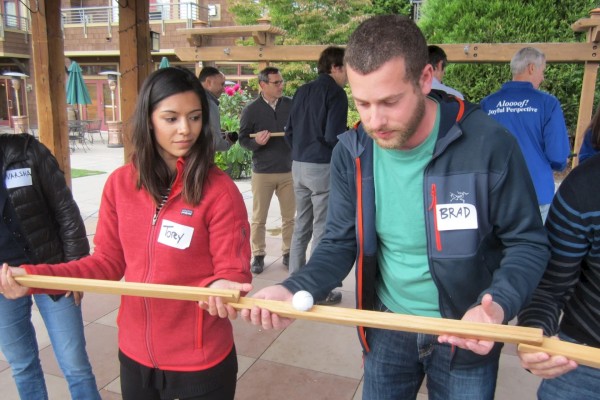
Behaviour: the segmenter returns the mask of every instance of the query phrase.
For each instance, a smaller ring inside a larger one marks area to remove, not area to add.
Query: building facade
[[[120,99],[118,85],[113,101],[105,73],[111,71],[122,72],[119,65],[119,3],[115,0],[63,0],[61,12],[65,54],[65,74],[71,62],[76,61],[82,68],[84,78],[92,103],[81,107],[81,115],[68,106],[68,117],[102,121],[102,129],[106,130],[105,122],[113,119],[113,112],[118,120]],[[28,115],[30,127],[37,126],[35,91],[32,80],[34,72],[31,57],[31,12],[37,12],[18,0],[4,0],[0,5],[0,126],[14,126],[13,116]],[[174,48],[189,46],[187,38],[181,29],[206,26],[229,26],[234,24],[232,15],[227,11],[227,0],[193,0],[187,1],[149,0],[149,22],[151,31],[160,39],[150,55],[156,69],[164,56],[168,59],[171,66],[181,66],[198,72],[201,64],[179,60],[175,54]],[[254,66],[248,64],[224,63],[217,65],[226,75],[229,81],[242,81],[254,76]],[[235,37],[212,38],[212,46],[234,46]],[[16,92],[13,83],[15,76],[5,76],[6,73],[19,73],[27,76],[21,77],[20,86]]]

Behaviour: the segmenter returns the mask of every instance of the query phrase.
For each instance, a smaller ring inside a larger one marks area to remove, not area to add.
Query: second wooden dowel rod
[[[283,137],[285,134],[285,132],[272,132],[270,133],[271,137]],[[253,134],[249,134],[250,139],[251,138],[255,138],[257,135],[257,133],[251,133]]]

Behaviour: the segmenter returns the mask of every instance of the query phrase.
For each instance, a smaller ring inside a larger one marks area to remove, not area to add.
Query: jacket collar
[[[220,103],[220,102],[216,96],[214,94],[207,90],[205,90],[206,94],[207,94],[207,98],[208,100],[213,102],[217,105],[221,104]]]
[[[186,163],[185,158],[181,157],[177,159],[176,170],[176,175],[175,180],[172,185],[169,195],[169,198],[171,198],[175,195],[181,192],[183,185],[183,178],[185,163]]]
[[[0,137],[0,147],[2,155],[2,159],[0,164],[2,167],[3,176],[6,169],[6,167],[12,163],[26,161],[27,159],[27,149],[29,142],[32,138],[27,134],[2,134]]]
[[[532,83],[527,81],[507,81],[509,82],[505,82],[502,86],[503,88],[518,89],[535,89]]]
[[[479,106],[471,103],[465,102],[465,110],[461,119],[457,123],[456,119],[459,112],[459,102],[453,97],[449,97],[444,92],[432,91],[429,97],[437,101],[440,106],[440,121],[438,137],[435,147],[433,157],[435,157],[443,152],[448,146],[452,142],[462,135],[462,131],[460,127],[460,122],[473,112],[479,108]],[[373,141],[364,130],[362,123],[359,123],[356,129],[350,130],[338,136],[339,142],[351,153],[353,157],[360,157],[367,147],[373,145]]]
[[[317,78],[317,80],[321,80],[327,82],[327,84],[332,85],[338,86],[335,80],[330,74],[326,73],[320,73]]]

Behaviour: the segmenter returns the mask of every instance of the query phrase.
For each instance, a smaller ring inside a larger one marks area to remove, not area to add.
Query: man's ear
[[[423,94],[427,94],[430,92],[432,84],[434,74],[434,70],[432,65],[430,64],[426,64],[419,79],[420,88]]]

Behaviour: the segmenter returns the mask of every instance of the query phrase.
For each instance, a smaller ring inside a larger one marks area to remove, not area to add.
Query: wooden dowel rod
[[[270,133],[271,137],[283,137],[285,134],[285,132],[272,132]],[[250,139],[251,138],[255,138],[257,135],[257,133],[251,133],[253,134],[249,134]]]
[[[457,320],[423,317],[326,306],[315,306],[308,312],[296,310],[287,302],[240,297],[238,291],[232,291],[182,286],[72,278],[32,275],[14,277],[23,286],[52,289],[91,292],[196,301],[205,300],[209,296],[218,296],[237,310],[252,308],[256,306],[285,317],[353,326],[358,326],[434,334],[449,334],[472,338],[513,343],[524,343],[540,345],[543,340],[542,329],[493,324],[473,323]]]
[[[580,345],[568,342],[562,341],[558,339],[545,337],[541,345],[537,346],[523,343],[518,346],[518,351],[529,352],[544,352],[553,355],[562,355],[569,359],[576,361],[579,365],[584,365],[595,368],[600,368],[600,349],[588,346]]]
[[[474,323],[456,320],[414,316],[327,306],[314,306],[308,311],[298,311],[287,302],[241,297],[238,290],[231,290],[144,283],[33,275],[14,277],[21,285],[34,288],[87,292],[195,301],[207,300],[209,296],[220,297],[237,310],[250,309],[255,306],[266,309],[283,317],[353,326],[359,326],[438,335],[447,334],[479,339],[519,344],[518,350],[528,352],[544,352],[554,355],[562,355],[583,365],[600,368],[600,349],[561,341],[556,339],[544,338],[541,329],[505,325]]]
[[[448,334],[464,337],[486,340],[498,341],[518,344],[518,343],[541,344],[543,340],[543,333],[541,329],[504,325],[466,322],[459,320],[415,316],[391,313],[326,306],[314,306],[308,311],[299,311],[295,309],[287,302],[264,300],[247,297],[241,297],[238,303],[228,303],[236,309],[249,309],[255,306],[266,309],[281,316],[285,317],[352,326],[357,326],[431,334],[435,335]]]
[[[227,302],[239,300],[240,294],[237,290],[216,289],[208,288],[144,283],[117,281],[62,277],[35,275],[26,275],[14,277],[17,282],[24,286],[35,288],[102,293],[107,294],[136,296],[180,300],[203,301],[207,300],[209,296],[221,297]]]
[[[600,369],[600,349],[543,337],[541,329],[505,325],[474,323],[457,320],[433,318],[326,306],[314,306],[308,311],[298,311],[287,302],[240,297],[239,291],[231,290],[130,282],[33,275],[14,277],[17,282],[26,287],[72,291],[76,291],[194,301],[207,300],[209,296],[220,297],[237,310],[250,309],[255,306],[266,309],[283,317],[353,326],[359,326],[438,335],[447,334],[477,339],[514,343],[518,344],[518,350],[526,352],[545,352],[552,355],[562,355],[583,365]]]

